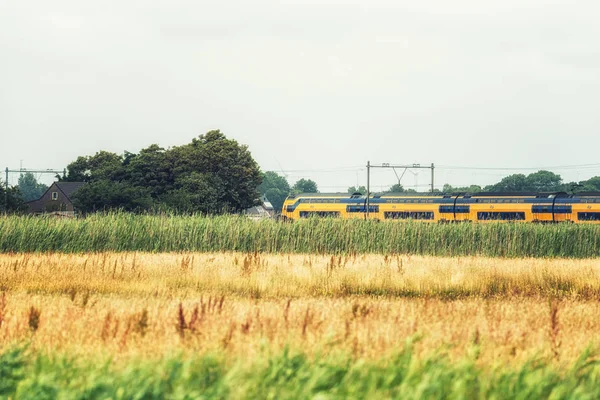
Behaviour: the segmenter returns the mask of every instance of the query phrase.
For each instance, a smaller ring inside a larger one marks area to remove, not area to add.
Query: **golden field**
[[[220,352],[234,357],[251,359],[266,352],[278,352],[287,345],[313,355],[348,354],[358,358],[380,358],[400,350],[408,339],[418,339],[415,350],[421,356],[443,350],[458,358],[479,351],[478,363],[485,365],[522,362],[539,357],[558,363],[572,363],[589,345],[597,346],[600,326],[600,260],[512,259],[473,257],[455,258],[363,255],[353,256],[269,255],[257,253],[104,253],[72,255],[70,254],[0,254],[0,348],[26,342],[34,351],[64,351],[74,355],[101,356],[109,355],[116,359],[161,357],[167,354]]]

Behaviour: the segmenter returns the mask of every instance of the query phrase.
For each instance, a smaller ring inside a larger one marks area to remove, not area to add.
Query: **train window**
[[[293,212],[295,209],[296,208],[292,205],[288,205],[286,208],[286,211],[289,212]]]
[[[478,212],[477,215],[478,220],[525,220],[525,212]]]
[[[532,206],[532,213],[572,213],[572,206],[570,205],[556,205],[555,204],[554,209],[552,205],[536,205]]]
[[[579,212],[578,215],[578,219],[581,221],[600,221],[600,212]]]
[[[366,211],[366,206],[362,205],[348,205],[346,209],[347,213],[365,213]],[[379,212],[379,206],[377,205],[369,205],[369,212]]]
[[[552,206],[550,205],[533,205],[531,210],[533,214],[534,213],[551,213],[552,211]]]
[[[557,213],[572,213],[572,206],[568,205],[569,206],[561,205],[559,206],[555,206],[554,208],[554,212]]]
[[[340,213],[336,211],[301,211],[300,214],[300,218],[321,217],[339,217]]]
[[[447,205],[449,206],[441,205],[443,206],[439,206],[439,212],[442,213],[469,213],[470,211],[470,206],[468,205],[461,205],[453,206]]]
[[[401,211],[399,212],[384,212],[384,219],[407,219],[426,220],[430,220],[434,219],[434,212],[405,212]]]

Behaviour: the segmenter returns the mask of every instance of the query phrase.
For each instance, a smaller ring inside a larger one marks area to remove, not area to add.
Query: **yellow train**
[[[600,192],[590,192],[573,195],[561,192],[557,193],[491,193],[483,192],[472,194],[415,194],[397,193],[375,194],[368,198],[360,193],[346,194],[303,193],[289,196],[283,204],[282,217],[287,220],[296,220],[309,217],[333,217],[350,219],[397,220],[417,220],[427,222],[534,222],[543,223],[564,222],[600,224]]]

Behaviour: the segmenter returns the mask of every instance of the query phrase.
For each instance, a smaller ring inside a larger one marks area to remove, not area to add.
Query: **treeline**
[[[576,182],[564,182],[561,176],[550,171],[542,170],[527,175],[521,174],[513,174],[504,178],[499,182],[495,184],[483,187],[477,185],[473,185],[465,187],[453,187],[447,184],[443,186],[443,192],[449,193],[462,192],[474,193],[479,192],[563,192],[574,194],[581,192],[600,191],[600,176],[593,177],[587,180]]]
[[[74,193],[72,200],[75,207],[82,212],[117,209],[128,211],[166,210],[192,213],[204,213],[213,214],[227,212],[237,212],[255,205],[260,197],[257,188],[261,181],[261,173],[259,167],[246,147],[227,137],[216,129],[193,139],[191,143],[166,149],[155,144],[143,149],[137,154],[126,152],[122,155],[100,150],[95,156],[80,157],[67,166],[68,174],[60,180],[88,183]]]

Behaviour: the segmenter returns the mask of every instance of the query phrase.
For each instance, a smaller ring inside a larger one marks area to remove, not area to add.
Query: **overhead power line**
[[[529,167],[486,167],[464,166],[437,165],[435,167],[442,169],[469,170],[496,170],[501,171],[530,170],[548,170],[555,169],[553,170],[570,169],[595,168],[600,168],[600,163],[593,164],[568,165],[556,166]]]

